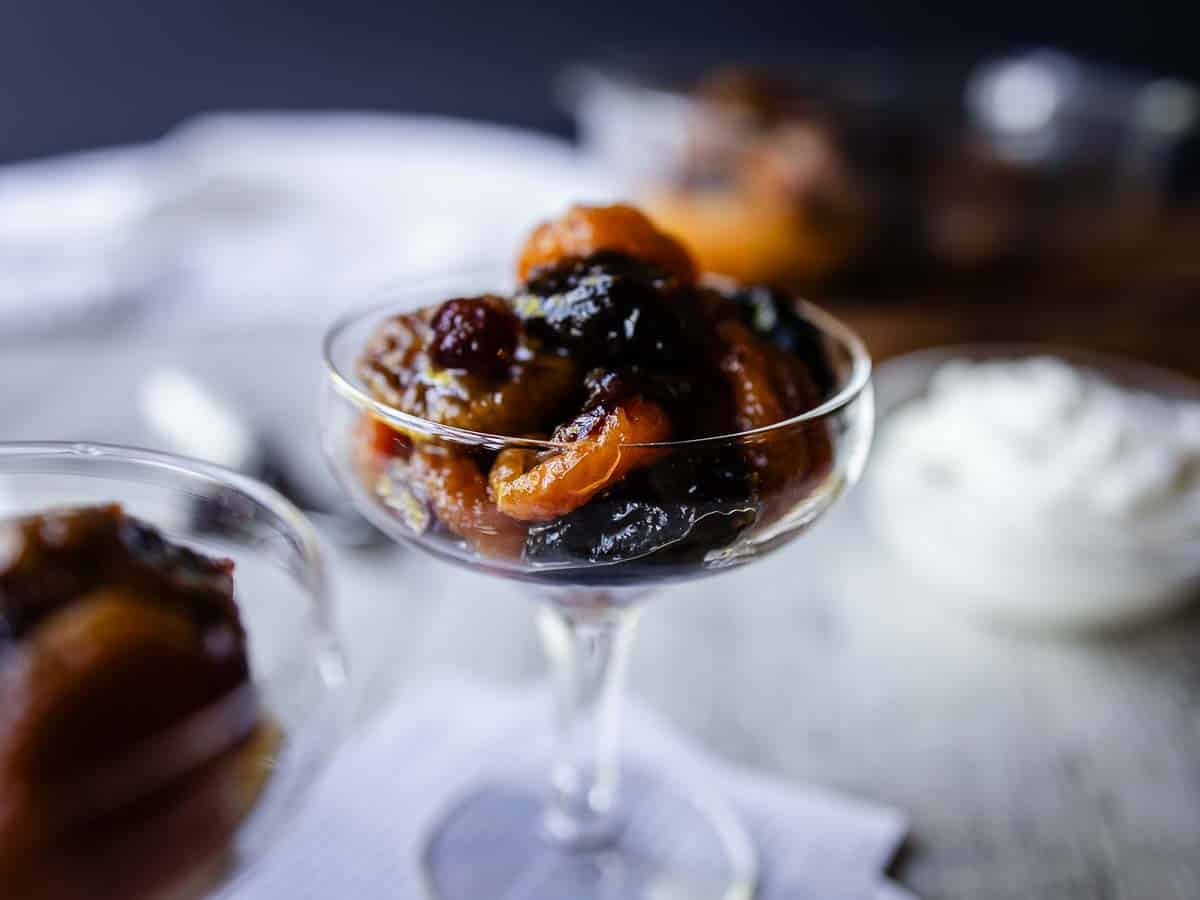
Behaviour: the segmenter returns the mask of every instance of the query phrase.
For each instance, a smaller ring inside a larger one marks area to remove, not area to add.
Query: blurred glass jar
[[[628,190],[666,227],[686,239],[705,267],[746,281],[771,280],[803,285],[849,269],[917,263],[965,267],[1092,249],[1144,235],[1168,205],[1171,174],[1200,117],[1200,93],[1180,81],[1145,78],[1085,64],[1056,51],[1036,51],[979,63],[938,60],[928,63],[847,56],[745,67],[659,66],[656,71],[629,67],[579,67],[563,77],[564,96],[578,124],[583,146],[622,176]]]

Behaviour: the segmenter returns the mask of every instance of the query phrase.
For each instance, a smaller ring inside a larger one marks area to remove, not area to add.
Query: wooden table
[[[912,818],[912,844],[897,868],[899,878],[927,900],[1192,900],[1200,896],[1200,617],[1185,618],[1145,633],[1101,643],[1038,642],[980,631],[921,601],[919,591],[881,554],[853,497],[803,541],[747,570],[666,591],[649,612],[632,661],[631,689],[726,758],[795,780],[817,782],[903,808]],[[226,388],[260,416],[268,430],[293,435],[304,465],[317,468],[314,400],[319,374],[314,334],[300,333],[114,344],[5,348],[0,357],[0,438],[147,440],[130,399],[143,372],[164,363],[182,366]],[[369,719],[399,689],[416,685],[432,671],[454,667],[483,678],[513,681],[536,677],[542,669],[528,601],[518,587],[450,569],[410,551],[335,552],[333,556],[340,619],[358,674],[358,715]]]
[[[1200,378],[1200,219],[1178,219],[1142,240],[1112,246],[1103,252],[1060,256],[1040,263],[1008,264],[978,271],[920,271],[910,267],[881,268],[861,273],[856,284],[811,289],[811,296],[845,318],[864,336],[877,360],[936,345],[978,341],[1039,341],[1114,353],[1173,368]]]

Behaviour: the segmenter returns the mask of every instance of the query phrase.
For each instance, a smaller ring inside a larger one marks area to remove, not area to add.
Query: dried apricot
[[[513,558],[519,556],[525,537],[525,528],[499,511],[489,492],[488,482],[475,460],[468,456],[452,452],[436,452],[432,449],[414,453],[407,467],[413,479],[419,483],[438,519],[452,532],[467,539],[486,557]]]
[[[717,327],[717,334],[725,346],[718,365],[733,389],[740,427],[745,431],[772,425],[788,417],[772,383],[771,362],[765,349],[745,325],[736,321],[723,321]]]
[[[661,231],[640,211],[630,206],[620,204],[609,206],[573,206],[562,217],[539,225],[529,237],[520,254],[517,267],[518,278],[524,282],[534,270],[557,262],[568,257],[585,257],[601,251],[613,251],[661,266],[684,282],[693,282],[696,276],[695,265],[687,250],[674,239]]]
[[[753,285],[729,291],[724,296],[736,305],[742,320],[763,340],[784,351],[807,369],[808,377],[821,395],[818,400],[833,393],[838,379],[829,358],[821,332],[812,322],[798,313],[796,299],[793,294],[770,285]]]
[[[719,364],[734,392],[740,425],[747,430],[769,426],[813,408],[818,400],[818,393],[802,363],[779,348],[763,343],[740,321],[724,321],[718,327],[718,333],[726,345]],[[759,472],[761,493],[765,500],[767,519],[784,513],[801,500],[828,472],[832,464],[833,450],[826,424],[820,420],[792,426],[786,430],[746,445],[745,452],[752,466]]]
[[[657,404],[635,397],[609,411],[588,411],[568,425],[566,433],[573,432],[571,444],[540,459],[534,450],[512,447],[500,453],[490,471],[489,482],[499,510],[507,515],[526,521],[546,521],[566,514],[583,505],[599,492],[618,482],[630,472],[661,457],[664,451],[654,448],[625,446],[629,444],[658,442],[667,439],[670,429],[666,414]]]
[[[0,782],[7,784],[10,777],[39,782],[62,780],[78,773],[81,760],[111,760],[231,691],[238,683],[237,673],[214,658],[205,645],[204,633],[184,615],[123,589],[109,588],[89,592],[45,620],[21,647],[12,664],[0,670],[0,698],[4,704],[7,728],[0,741]]]

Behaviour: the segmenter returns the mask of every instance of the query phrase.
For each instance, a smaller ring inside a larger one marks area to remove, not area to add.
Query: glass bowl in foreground
[[[13,791],[37,788],[35,809],[55,809],[80,827],[57,829],[36,853],[0,854],[1,882],[20,885],[24,900],[97,900],[206,896],[239,881],[291,821],[299,801],[335,745],[339,734],[343,664],[332,629],[328,586],[316,536],[294,506],[265,486],[221,468],[149,451],[105,444],[0,444],[0,520],[66,509],[120,504],[125,513],[157,529],[167,541],[233,564],[234,595],[246,637],[250,678],[112,758],[96,759],[72,750],[69,778],[46,785],[6,780]],[[0,667],[26,665],[24,650],[41,632],[41,625],[17,643],[0,641]],[[74,691],[99,691],[112,715],[124,701],[94,679],[77,683]],[[89,734],[107,727],[104,720],[74,721],[69,730]],[[156,693],[193,689],[182,681],[159,683]],[[98,642],[75,648],[84,657],[105,652]],[[110,666],[94,673],[97,678],[117,677]],[[138,710],[136,692],[127,696]]]

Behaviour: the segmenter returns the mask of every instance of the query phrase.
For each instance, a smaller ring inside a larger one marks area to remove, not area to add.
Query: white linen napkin
[[[546,696],[539,690],[500,690],[445,676],[406,697],[338,755],[306,803],[294,828],[257,868],[223,895],[224,900],[285,897],[293,900],[422,898],[416,861],[439,817],[453,799],[493,773],[519,769],[536,771],[548,748]],[[739,769],[717,760],[671,728],[637,701],[628,703],[623,738],[626,756],[718,792],[742,814],[758,846],[763,877],[759,900],[908,900],[912,897],[882,874],[901,843],[907,825],[899,812],[809,786],[790,785]]]
[[[349,113],[260,113],[213,114],[187,123],[157,143],[0,167],[0,337],[34,334],[110,320],[119,303],[142,315],[135,321],[150,330],[332,320],[342,308],[378,302],[381,285],[401,287],[419,277],[510,259],[530,227],[574,201],[606,201],[616,196],[614,180],[561,139],[516,129],[439,117]]]

